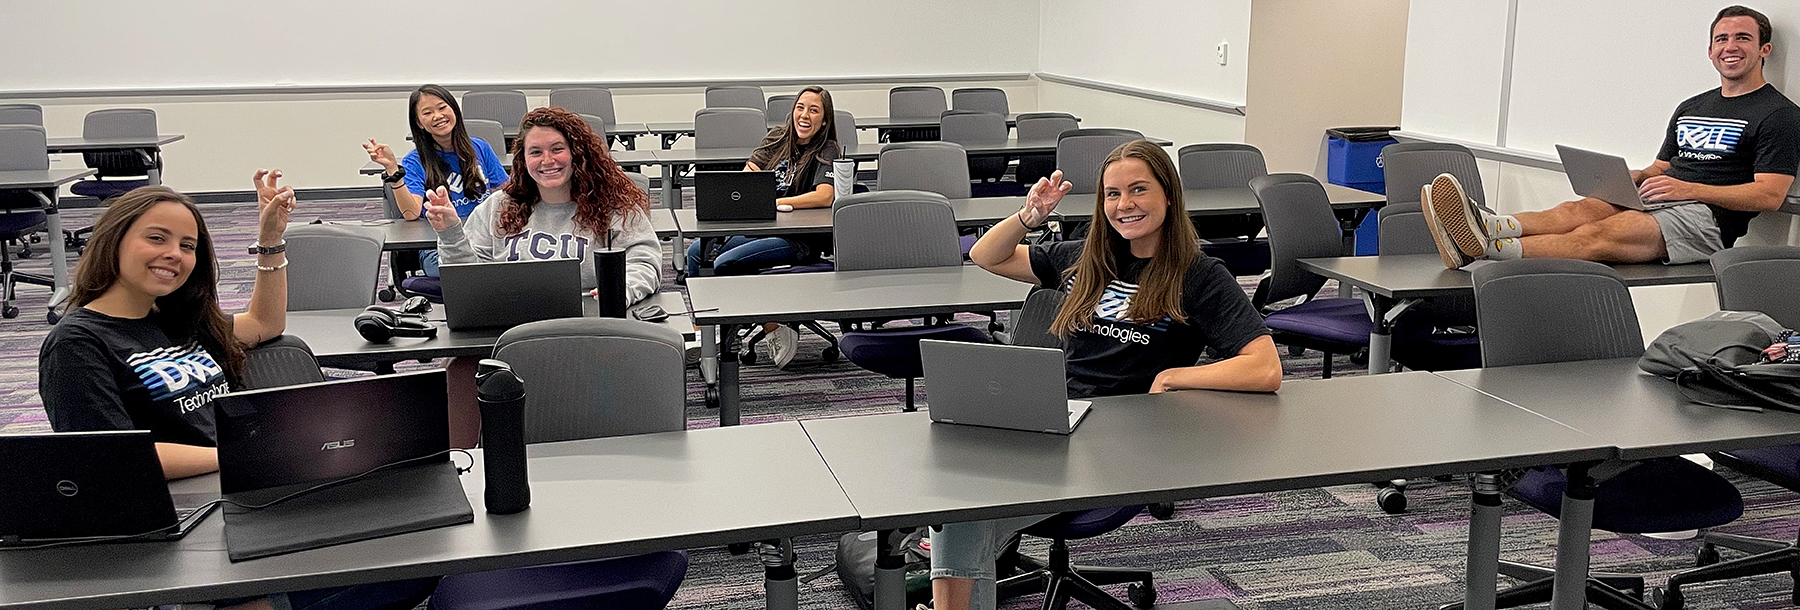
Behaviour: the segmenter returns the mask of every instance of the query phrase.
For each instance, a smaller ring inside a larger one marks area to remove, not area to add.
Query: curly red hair
[[[523,147],[527,132],[534,128],[554,129],[566,139],[572,157],[571,192],[577,208],[573,219],[577,226],[602,239],[607,235],[612,215],[649,210],[648,198],[610,157],[605,139],[594,132],[587,122],[577,115],[559,107],[544,107],[533,110],[525,116],[510,151],[513,155],[510,180],[500,188],[510,197],[509,205],[499,211],[496,221],[497,234],[511,236],[523,230],[535,205],[541,198],[537,185],[526,170]]]

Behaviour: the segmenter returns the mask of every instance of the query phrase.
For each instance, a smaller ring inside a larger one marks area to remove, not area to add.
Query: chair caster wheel
[[[1001,332],[1005,330],[1004,326],[997,321],[990,321],[987,326],[987,330],[991,333]]]
[[[395,301],[397,298],[397,294],[395,290],[391,288],[383,288],[378,291],[377,296],[380,301],[387,302]]]
[[[1138,608],[1150,608],[1155,606],[1157,597],[1156,591],[1154,587],[1151,583],[1133,583],[1128,586],[1127,591],[1127,596],[1132,605]]]
[[[757,353],[752,349],[741,353],[739,359],[742,365],[749,366],[755,365],[757,360]]]
[[[743,555],[748,553],[751,548],[751,543],[732,543],[727,546],[728,552],[732,555]]]
[[[1696,567],[1702,567],[1718,563],[1721,559],[1721,556],[1715,545],[1711,543],[1704,543],[1696,553]]]
[[[27,259],[31,258],[35,255],[35,251],[28,245],[21,248],[18,253],[19,258],[23,259]]]
[[[833,363],[837,361],[841,355],[839,348],[835,347],[827,347],[821,351],[821,360],[826,363]]]
[[[46,319],[48,324],[53,325],[57,324],[60,320],[62,316],[53,311],[46,314]]]
[[[1349,356],[1352,363],[1359,366],[1367,366],[1369,359],[1369,354],[1367,348],[1363,349],[1360,349]]]
[[[1379,507],[1387,514],[1400,514],[1406,512],[1407,500],[1403,490],[1388,487],[1381,490],[1377,495],[1376,501]]]
[[[1665,589],[1658,587],[1651,590],[1649,596],[1648,603],[1662,610],[1682,610],[1685,606],[1683,595],[1678,588]]]
[[[1148,505],[1148,511],[1151,516],[1156,519],[1165,521],[1173,518],[1175,507],[1173,502],[1166,502]]]
[[[1287,349],[1289,357],[1293,358],[1301,356],[1305,352],[1304,348],[1299,347],[1295,346],[1289,346]]]
[[[0,307],[0,316],[9,319],[15,318],[19,315],[20,311],[17,307],[9,304]]]
[[[720,392],[717,386],[709,386],[705,388],[703,400],[707,409],[716,409],[720,408]]]

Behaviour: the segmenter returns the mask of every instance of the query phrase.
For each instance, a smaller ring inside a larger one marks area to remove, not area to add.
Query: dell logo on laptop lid
[[[55,488],[60,495],[67,497],[75,497],[79,492],[79,486],[71,480],[61,480],[56,483]]]

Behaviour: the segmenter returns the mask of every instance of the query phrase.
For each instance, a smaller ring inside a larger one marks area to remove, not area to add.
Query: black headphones
[[[415,296],[409,298],[397,308],[382,306],[370,306],[353,320],[354,327],[362,337],[372,342],[385,343],[396,337],[433,338],[437,337],[438,327],[430,323],[425,316],[431,309],[431,304],[423,297]]]

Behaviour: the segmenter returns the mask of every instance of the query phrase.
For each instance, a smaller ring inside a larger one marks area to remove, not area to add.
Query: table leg
[[[798,610],[798,578],[794,565],[795,556],[790,538],[766,541],[758,545],[765,572],[766,609],[771,610]]]
[[[1473,474],[1473,489],[1466,572],[1466,588],[1463,609],[1468,610],[1493,610],[1496,605],[1499,553],[1501,538],[1501,490],[1498,476],[1491,473]]]
[[[681,209],[682,203],[677,176],[680,167],[674,163],[663,163],[662,168],[662,194],[665,208],[672,210]]]
[[[897,543],[903,539],[902,530],[880,530],[877,537],[878,551],[875,575],[874,610],[904,610],[906,598],[905,593],[905,560],[901,546]]]
[[[70,290],[69,275],[65,243],[58,205],[58,193],[53,190],[47,194],[41,191],[31,191],[39,200],[45,214],[53,281],[53,293],[48,306],[49,311],[53,315],[69,295]]]
[[[1551,608],[1555,610],[1583,610],[1587,609],[1586,586],[1589,569],[1589,549],[1596,488],[1596,483],[1589,473],[1590,463],[1572,464],[1567,470],[1567,489],[1562,499]]]
[[[720,358],[720,353],[717,336],[718,328],[710,326],[698,329],[702,345],[700,371],[704,382],[710,385],[717,383]]]
[[[1409,299],[1397,301],[1365,290],[1363,297],[1366,309],[1372,322],[1372,326],[1369,339],[1368,373],[1372,375],[1387,373],[1393,371],[1392,350],[1392,331],[1397,318],[1419,300]]]
[[[721,335],[720,344],[720,360],[718,385],[720,408],[720,426],[734,426],[740,424],[739,385],[739,357],[736,335],[736,326],[727,324],[718,326]]]

